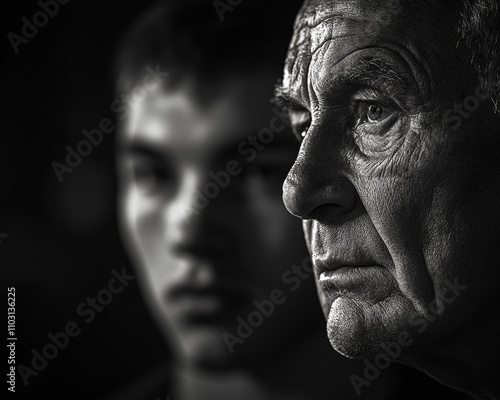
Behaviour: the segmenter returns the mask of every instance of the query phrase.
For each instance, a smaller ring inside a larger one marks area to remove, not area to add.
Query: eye
[[[358,110],[358,125],[367,123],[372,124],[380,123],[393,114],[394,110],[391,108],[381,104],[381,103],[373,101],[369,102],[365,101],[359,103]]]
[[[131,166],[131,171],[134,184],[142,191],[149,194],[156,192],[168,190],[171,188],[173,181],[173,177],[169,170],[163,166],[156,163],[153,163],[141,161],[142,162],[136,162]]]
[[[366,114],[368,122],[375,122],[379,121],[384,118],[383,117],[384,110],[380,105],[376,104],[373,104],[369,105],[367,110],[367,114]]]
[[[353,118],[350,122],[354,124],[352,134],[359,151],[369,157],[385,157],[397,148],[396,144],[403,140],[404,136],[402,127],[406,120],[404,110],[399,107],[396,102],[382,93],[371,90],[365,90],[364,92],[360,92],[359,97],[354,99],[352,114]]]
[[[310,112],[304,109],[298,110],[289,110],[289,117],[293,132],[298,141],[301,142],[306,135],[309,128],[311,124],[311,117]]]
[[[391,99],[384,99],[384,101],[373,99],[374,95],[370,95],[373,98],[355,99],[354,108],[354,130],[358,135],[383,136],[390,132],[395,124],[402,115],[401,110]]]

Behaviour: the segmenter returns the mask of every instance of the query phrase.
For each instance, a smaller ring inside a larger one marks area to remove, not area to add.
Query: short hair
[[[212,82],[230,75],[250,73],[267,69],[276,74],[276,79],[281,73],[286,53],[292,34],[294,19],[303,0],[289,0],[285,3],[277,0],[241,0],[238,5],[230,6],[235,2],[204,0],[165,0],[157,3],[142,17],[125,38],[118,50],[117,67],[118,86],[121,91],[128,91],[144,73],[144,67],[160,64],[162,72],[167,70],[169,74],[168,85],[173,86],[186,77],[194,78],[199,82]]]
[[[500,114],[500,9],[499,0],[463,0],[458,27],[459,42],[464,41],[468,54],[467,56],[474,67],[481,75],[482,89],[486,91],[489,84],[492,93],[491,98],[493,103],[495,112]],[[491,87],[492,81],[495,87]]]

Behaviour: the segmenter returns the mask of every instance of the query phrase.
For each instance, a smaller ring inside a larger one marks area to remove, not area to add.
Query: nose
[[[306,137],[303,142],[297,158],[288,175],[283,185],[283,199],[285,206],[290,213],[302,219],[338,218],[346,215],[355,208],[358,198],[357,192],[354,186],[341,172],[345,169],[341,156],[341,143],[332,143],[331,139],[326,142],[319,137],[320,132],[310,132]],[[318,137],[312,137],[316,133]]]
[[[169,233],[168,238],[170,247],[175,254],[180,257],[188,255],[199,258],[210,259],[220,258],[226,256],[236,248],[231,230],[230,220],[231,206],[227,204],[227,198],[222,191],[215,197],[209,199],[204,193],[204,188],[206,184],[206,179],[202,179],[198,176],[192,176],[185,179],[174,206],[169,209],[166,223]],[[205,177],[206,174],[198,174]]]

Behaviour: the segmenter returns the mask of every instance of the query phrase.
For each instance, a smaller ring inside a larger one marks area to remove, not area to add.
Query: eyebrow
[[[394,68],[381,59],[377,58],[371,58],[369,59],[362,59],[355,65],[349,68],[344,69],[328,78],[320,84],[321,91],[326,93],[331,92],[331,87],[351,86],[349,87],[367,85],[377,85],[381,81],[387,83],[392,86],[404,86],[405,91],[410,90],[411,86]],[[304,110],[308,108],[292,97],[288,88],[283,86],[282,82],[278,81],[275,87],[275,93],[272,101],[282,112],[286,112],[296,110]]]
[[[392,84],[403,85],[408,88],[409,83],[403,79],[401,75],[389,64],[379,58],[371,58],[369,59],[361,59],[353,66],[342,70],[326,80],[325,84],[337,86],[335,85],[357,84],[361,82],[365,82],[374,85],[378,84],[380,80],[388,82]]]
[[[278,80],[275,86],[274,95],[272,99],[271,98],[271,103],[275,105],[279,110],[281,112],[285,114],[291,110],[304,110],[307,108],[292,97],[289,92],[288,88],[284,87],[281,80]]]

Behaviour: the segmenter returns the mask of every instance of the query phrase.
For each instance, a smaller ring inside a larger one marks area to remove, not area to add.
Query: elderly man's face
[[[496,316],[499,248],[495,236],[499,220],[499,194],[498,119],[493,115],[491,101],[477,96],[478,74],[458,55],[456,31],[457,13],[427,2],[363,1],[319,1],[305,6],[299,15],[286,63],[283,92],[295,132],[301,142],[299,154],[284,184],[284,202],[290,212],[302,218],[307,242],[314,261],[316,279],[323,310],[328,319],[328,334],[334,349],[348,356],[357,357],[379,352],[381,343],[395,340],[400,332],[408,331],[416,345],[448,337],[447,341],[483,314],[494,311]],[[462,105],[467,96],[476,96],[477,103],[470,99]],[[463,111],[453,110],[455,102]]]

